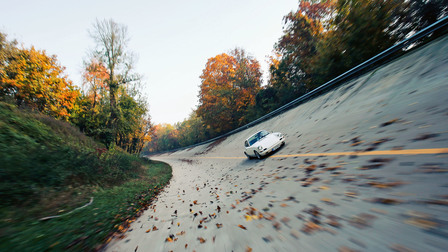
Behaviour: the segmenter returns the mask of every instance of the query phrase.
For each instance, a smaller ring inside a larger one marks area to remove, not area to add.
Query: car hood
[[[279,137],[273,134],[270,134],[263,138],[255,144],[256,146],[254,147],[262,146],[264,148],[270,147],[275,144],[278,143],[279,139]]]

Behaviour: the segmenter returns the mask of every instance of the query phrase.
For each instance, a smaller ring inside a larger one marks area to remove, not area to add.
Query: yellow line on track
[[[355,152],[343,152],[321,153],[311,153],[299,154],[277,155],[273,155],[269,157],[302,157],[325,156],[338,156],[351,155],[364,156],[387,155],[417,155],[440,154],[448,154],[448,148],[434,148],[432,149],[419,149],[397,150],[383,150],[377,151]],[[247,157],[197,157],[203,159],[243,159]]]

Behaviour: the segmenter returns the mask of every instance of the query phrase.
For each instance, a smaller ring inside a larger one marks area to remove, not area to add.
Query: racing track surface
[[[265,122],[217,142],[187,150],[150,157],[169,163],[174,169],[171,183],[146,212],[131,225],[124,238],[112,241],[107,247],[109,251],[236,251],[329,251],[447,251],[448,247],[448,37],[445,37],[284,113]],[[244,139],[259,129],[283,132],[287,137],[285,146],[273,155],[262,160],[247,160],[243,155]]]

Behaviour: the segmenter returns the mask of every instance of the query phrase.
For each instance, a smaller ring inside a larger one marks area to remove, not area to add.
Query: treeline
[[[18,107],[32,109],[60,120],[67,121],[79,127],[85,134],[94,138],[109,148],[116,146],[130,153],[136,154],[141,152],[145,142],[150,139],[151,127],[147,104],[139,89],[140,81],[140,76],[133,71],[133,54],[128,50],[127,45],[129,39],[126,26],[116,23],[112,20],[97,21],[89,32],[96,45],[95,49],[88,52],[88,56],[84,63],[82,89],[74,85],[64,73],[64,67],[60,65],[56,57],[47,55],[45,51],[19,46],[17,41],[8,41],[6,34],[0,33],[0,100],[13,104]]]
[[[154,135],[144,151],[153,152],[169,150],[197,143],[222,134],[245,124],[297,98],[384,50],[445,16],[448,10],[448,0],[307,0],[299,1],[297,11],[288,13],[284,18],[283,34],[275,45],[270,60],[269,76],[266,84],[262,85],[260,65],[257,60],[240,48],[209,58],[200,78],[199,105],[187,119],[174,125],[164,124],[154,126]],[[447,31],[443,30],[432,34],[429,39],[439,36]]]

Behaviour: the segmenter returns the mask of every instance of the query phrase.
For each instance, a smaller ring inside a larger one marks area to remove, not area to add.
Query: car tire
[[[249,160],[253,158],[250,156],[249,156],[245,151],[244,153],[245,155]]]
[[[262,158],[260,154],[256,151],[254,151],[255,155],[257,158],[257,159],[261,159]]]

